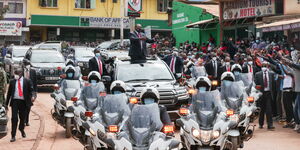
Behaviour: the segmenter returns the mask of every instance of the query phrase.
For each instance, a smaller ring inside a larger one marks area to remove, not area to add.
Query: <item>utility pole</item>
[[[126,0],[121,0],[120,3],[120,18],[121,16],[120,21],[120,42],[121,48],[123,48],[123,44],[124,34],[124,29],[123,31],[124,27],[124,12],[125,10],[124,5],[124,1]]]

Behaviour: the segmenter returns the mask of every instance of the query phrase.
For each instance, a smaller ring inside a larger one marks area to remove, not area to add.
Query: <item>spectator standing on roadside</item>
[[[5,96],[4,96],[6,92],[7,80],[6,76],[6,72],[4,71],[3,64],[4,63],[0,62],[0,105],[6,104],[5,103]]]

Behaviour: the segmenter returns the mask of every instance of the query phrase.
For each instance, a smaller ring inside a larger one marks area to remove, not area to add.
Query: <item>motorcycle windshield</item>
[[[221,86],[221,96],[222,100],[225,100],[225,104],[228,109],[233,109],[234,111],[238,111],[242,105],[243,99],[243,95],[244,89],[243,82],[241,81],[237,82],[231,82],[231,85],[229,86],[225,86],[223,83]]]
[[[63,91],[66,98],[66,100],[71,100],[71,98],[79,94],[77,93],[81,91],[81,84],[79,80],[63,80],[63,84],[62,82],[63,87]]]
[[[252,88],[254,84],[253,80],[249,77],[251,75],[248,73],[243,73],[242,75],[241,73],[242,82],[244,83],[245,89],[248,95],[251,91],[251,87]]]
[[[102,104],[101,111],[100,109],[103,120],[103,123],[107,125],[107,126],[112,125],[117,125],[122,122],[122,118],[126,116],[129,116],[130,112],[130,110],[127,104],[126,105],[127,96],[124,94],[119,94],[115,95],[109,95],[105,96]]]
[[[105,88],[103,83],[101,81],[100,83],[96,85],[98,86],[88,86],[84,87],[84,89],[82,91],[81,96],[81,100],[83,100],[83,102],[89,111],[90,110],[94,110],[98,105],[98,104],[102,104],[101,103],[97,101],[100,100],[100,102],[102,98],[99,97],[99,93],[101,92],[105,92]]]
[[[216,91],[212,91],[203,93],[199,93],[195,96],[195,100],[193,102],[192,107],[193,105],[192,112],[196,114],[195,115],[196,120],[198,123],[201,129],[205,130],[209,130],[212,129],[216,119],[217,119],[217,115],[218,111],[217,101],[220,101],[220,94],[218,90],[214,90]]]
[[[130,137],[132,140],[133,145],[139,147],[145,147],[149,146],[149,141],[151,137],[151,133],[152,133],[161,129],[163,125],[160,119],[159,108],[157,104],[150,104],[148,105],[137,105],[133,107],[130,118],[129,123],[129,131]]]

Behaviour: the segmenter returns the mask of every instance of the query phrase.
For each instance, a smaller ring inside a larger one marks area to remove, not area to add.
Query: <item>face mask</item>
[[[215,57],[211,58],[215,61],[217,60],[217,57]]]
[[[293,47],[290,48],[293,52],[294,48]]]
[[[73,77],[73,73],[69,73],[67,74],[68,78],[72,78]]]
[[[102,55],[100,53],[96,53],[95,55],[96,57],[100,57]]]
[[[206,87],[199,87],[199,92],[201,93],[205,93],[206,91]]]
[[[251,61],[247,63],[250,65],[253,65],[253,62]]]
[[[146,98],[145,97],[144,102],[146,105],[148,104],[152,104],[155,103],[155,100],[152,98]]]
[[[227,80],[222,81],[224,82],[225,87],[227,87],[231,86],[232,82]]]
[[[268,70],[267,69],[266,67],[262,67],[262,71],[264,72]]]
[[[230,62],[225,62],[225,65],[229,66],[230,64]]]
[[[26,69],[30,69],[30,65],[26,65],[25,67]]]
[[[96,86],[97,84],[97,80],[91,80],[91,84],[92,86]]]
[[[259,40],[256,40],[256,43],[259,43]]]
[[[20,78],[20,76],[18,75],[14,75],[14,78],[17,80],[21,79]]]
[[[240,74],[240,72],[238,71],[234,71],[234,75],[236,75],[236,76]]]
[[[123,92],[119,91],[113,91],[113,94],[121,94]]]

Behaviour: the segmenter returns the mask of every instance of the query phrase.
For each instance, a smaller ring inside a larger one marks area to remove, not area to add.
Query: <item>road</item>
[[[3,150],[53,150],[82,150],[83,146],[77,141],[71,138],[67,139],[65,138],[64,129],[53,120],[51,116],[50,111],[52,109],[54,101],[50,96],[49,91],[43,91],[38,94],[38,99],[35,103],[33,107],[30,120],[31,126],[25,128],[28,137],[22,140],[20,133],[17,133],[17,141],[14,143],[9,143],[10,135],[8,135],[4,138],[0,140],[0,149]],[[265,129],[256,129],[254,136],[250,141],[246,142],[245,145],[244,150],[300,150],[300,134],[295,132],[290,129],[283,129],[279,124],[275,124],[277,130],[273,131],[268,131]],[[9,132],[10,130],[10,124],[9,126]]]

